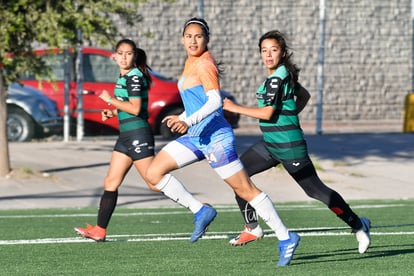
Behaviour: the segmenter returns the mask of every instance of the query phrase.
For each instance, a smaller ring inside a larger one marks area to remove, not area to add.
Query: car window
[[[52,71],[52,79],[55,81],[64,81],[64,55],[63,53],[59,54],[53,53],[51,54],[45,54],[41,56],[42,60],[44,60],[46,64],[46,65],[50,67]],[[29,72],[27,72],[23,74],[22,73],[21,80],[35,80],[35,75],[29,73]],[[71,75],[71,76],[72,81],[73,79],[74,74],[72,70]],[[72,64],[71,67],[73,71],[74,66]]]
[[[84,54],[83,61],[84,81],[91,82],[100,82],[111,83],[115,82],[119,74],[119,69],[115,62],[110,58],[106,56],[93,54]]]

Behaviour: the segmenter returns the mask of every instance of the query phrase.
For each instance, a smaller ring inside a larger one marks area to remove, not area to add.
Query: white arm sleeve
[[[198,123],[203,119],[214,112],[222,106],[222,101],[219,90],[209,90],[206,94],[208,98],[207,102],[196,112],[191,115],[192,116],[187,117],[186,118],[185,113],[180,114],[179,118],[183,121],[190,127]]]
[[[179,120],[181,121],[185,121],[186,115],[185,109],[180,115],[179,113]]]

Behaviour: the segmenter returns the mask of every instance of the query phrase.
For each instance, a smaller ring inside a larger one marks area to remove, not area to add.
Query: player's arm
[[[109,103],[118,109],[133,115],[137,116],[140,112],[142,103],[141,98],[130,98],[129,101],[122,101],[118,100],[115,98],[113,98]]]
[[[187,117],[185,111],[179,115],[170,115],[165,117],[161,122],[166,122],[168,126],[172,132],[183,133],[187,131],[189,127],[198,123],[221,107],[222,104],[221,99],[220,92],[216,90],[211,90],[206,93],[208,98],[207,102],[196,112],[191,115]]]
[[[110,105],[114,106],[115,108],[136,116],[140,113],[142,104],[141,97],[141,93],[144,86],[144,82],[142,77],[132,76],[127,78],[126,88],[128,92],[129,100],[127,101],[122,101],[112,97],[107,91],[103,91],[99,97],[105,101]]]
[[[187,117],[185,112],[180,114],[179,119],[183,121],[190,127],[200,122],[205,118],[216,111],[222,107],[222,101],[220,93],[220,87],[218,77],[218,73],[216,65],[210,62],[205,62],[200,65],[200,75],[199,75],[201,83],[203,87],[206,92],[207,100],[203,106],[198,110],[194,113]]]
[[[209,115],[216,111],[217,110],[222,106],[222,103],[220,93],[218,90],[210,90],[206,92],[207,98],[207,100],[205,104],[197,111],[189,116],[185,116],[185,113],[180,114],[179,118],[180,120],[185,122],[188,126],[189,127],[198,123]]]
[[[258,100],[263,101],[264,107],[250,107],[238,105],[231,101],[227,99],[224,100],[223,105],[223,109],[232,112],[247,116],[254,118],[265,120],[269,120],[272,116],[274,112],[282,97],[283,89],[282,80],[278,77],[273,77],[266,80],[265,85],[265,94],[257,94]]]
[[[236,113],[254,118],[260,119],[267,120],[271,118],[275,110],[273,106],[257,107],[252,107],[244,106],[237,104],[227,98],[223,100],[223,109],[231,112]]]

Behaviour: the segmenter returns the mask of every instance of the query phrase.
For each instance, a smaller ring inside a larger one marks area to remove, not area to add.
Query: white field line
[[[136,235],[107,235],[107,241],[139,242],[146,241],[163,241],[188,240],[191,233],[177,233],[173,234],[158,234]],[[81,238],[74,238],[52,238],[21,240],[0,240],[0,245],[27,244],[42,244],[65,243],[75,243],[94,242],[90,240]],[[302,236],[339,236],[352,235],[348,232],[329,232],[323,231],[324,229],[335,230],[347,229],[346,227],[322,227],[318,228],[313,228],[291,229],[297,232]],[[0,216],[0,219],[27,218],[37,218],[82,217],[96,217],[96,213],[91,214],[59,214],[37,215],[6,215]],[[184,211],[162,212],[154,212],[150,211],[146,212],[119,213],[115,213],[114,216],[143,216],[166,215],[189,214],[189,211],[183,210]],[[203,239],[228,239],[239,231],[234,231],[232,232],[210,232],[203,237]],[[303,205],[278,206],[278,210],[295,210],[305,208],[315,210],[326,210],[326,207]],[[404,204],[383,204],[379,205],[367,205],[353,206],[353,208],[378,208],[401,207],[408,206]],[[414,235],[414,232],[371,232],[371,235]],[[239,212],[238,208],[227,206],[217,206],[218,212]],[[266,237],[275,237],[275,234],[268,234],[271,232],[267,231]],[[308,231],[318,231],[316,232],[306,233]]]
[[[0,219],[25,218],[54,218],[77,217],[96,217],[98,213],[81,213],[77,214],[65,214],[25,215],[0,215]],[[144,216],[167,215],[172,215],[191,214],[188,210],[183,209],[183,211],[169,211],[171,212],[163,211],[159,212],[149,211],[142,212],[120,213],[115,212],[113,216]],[[316,206],[302,205],[298,205],[282,206],[278,207],[276,203],[276,210],[296,210],[300,209],[313,210],[327,210],[327,207]],[[354,209],[364,209],[381,208],[400,207],[404,207],[411,206],[411,204],[406,205],[404,204],[382,204],[378,205],[356,205],[351,207]],[[233,206],[217,206],[216,208],[218,212],[239,212],[239,210]],[[159,208],[162,209],[170,209],[168,208]]]
[[[173,234],[147,234],[125,235],[107,235],[107,242],[138,242],[161,241],[169,241],[188,240],[191,233],[177,233]],[[41,244],[52,244],[75,243],[84,243],[89,242],[93,243],[95,241],[78,237],[77,238],[72,237],[68,238],[48,238],[40,239],[18,240],[0,240],[0,245],[18,245]],[[349,232],[300,232],[303,231],[308,231],[315,230],[315,228],[303,228],[294,230],[303,237],[308,236],[348,236],[353,235]],[[229,240],[235,232],[214,232],[205,235],[202,239],[205,240],[218,240],[220,239]],[[371,236],[381,236],[404,235],[414,235],[414,231],[404,232],[406,231],[400,231],[398,232],[371,232]],[[275,234],[266,234],[266,237],[276,237]]]

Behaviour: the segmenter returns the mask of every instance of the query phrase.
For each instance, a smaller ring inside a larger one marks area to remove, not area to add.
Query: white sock
[[[176,178],[170,174],[166,174],[156,186],[160,190],[168,197],[172,200],[178,203],[186,208],[189,208],[193,214],[197,213],[201,209],[203,205],[201,202],[194,198]]]
[[[288,230],[280,218],[270,198],[263,192],[257,196],[251,201],[249,202],[252,207],[254,207],[257,213],[275,233],[277,237],[280,241],[289,240],[289,235]]]

